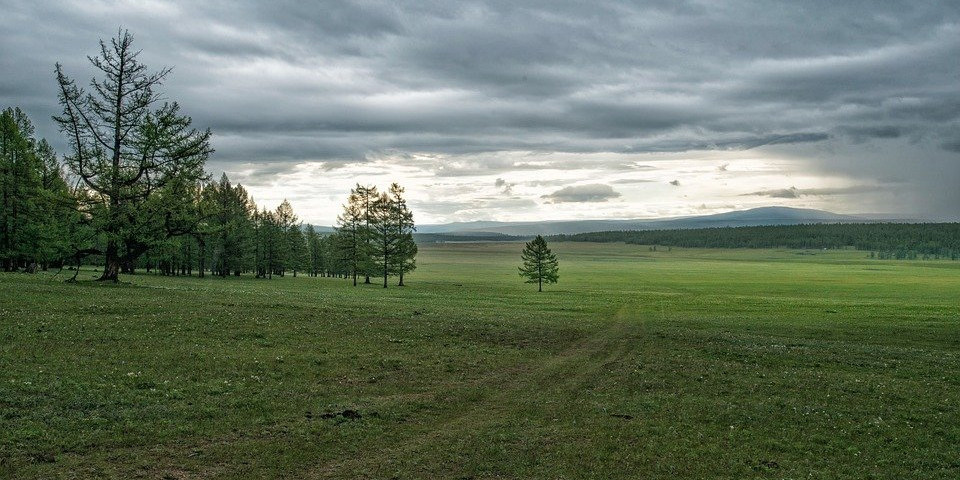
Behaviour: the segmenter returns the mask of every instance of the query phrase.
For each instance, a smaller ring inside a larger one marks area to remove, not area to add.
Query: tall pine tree
[[[369,263],[368,231],[366,227],[366,213],[363,208],[364,200],[358,192],[362,187],[358,186],[350,194],[341,214],[338,218],[337,235],[334,240],[337,253],[347,273],[352,276],[354,286],[357,286],[357,277]]]
[[[519,268],[520,276],[526,278],[525,283],[538,283],[538,291],[542,292],[543,283],[556,283],[558,279],[558,262],[557,258],[548,247],[546,241],[540,234],[530,242],[527,242],[522,253],[522,259],[523,263]]]
[[[101,280],[117,281],[121,266],[121,248],[132,243],[136,249],[148,249],[150,242],[142,238],[140,223],[159,220],[167,216],[165,212],[157,216],[155,206],[165,206],[164,202],[151,202],[167,188],[186,187],[204,178],[203,165],[212,148],[209,143],[210,131],[199,131],[191,127],[191,118],[181,115],[177,103],[160,103],[162,96],[157,89],[171,69],[150,72],[138,59],[140,52],[133,48],[133,36],[122,30],[111,42],[100,42],[100,55],[89,59],[102,76],[92,80],[90,93],[86,92],[64,73],[60,64],[56,66],[61,114],[55,117],[72,150],[65,158],[68,168],[92,194],[88,198],[100,200],[86,212],[96,218],[96,225],[103,234],[105,263]]]
[[[418,251],[413,235],[416,230],[412,214],[403,195],[405,190],[398,183],[392,183],[389,190],[391,209],[391,223],[393,227],[393,234],[396,238],[395,242],[394,253],[391,264],[391,272],[399,276],[398,286],[404,286],[404,276],[416,268],[415,258]]]

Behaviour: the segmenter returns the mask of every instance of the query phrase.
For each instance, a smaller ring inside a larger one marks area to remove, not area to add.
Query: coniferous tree
[[[217,220],[217,184],[209,183],[203,186],[193,205],[194,212],[198,220],[196,227],[192,233],[197,249],[196,253],[198,277],[203,279],[206,275],[207,262],[212,255],[214,236],[218,233],[219,227]]]
[[[404,189],[396,183],[390,185],[391,221],[395,238],[394,254],[391,264],[391,271],[399,276],[398,286],[404,286],[404,275],[416,268],[415,258],[418,250],[412,233],[416,231],[412,213],[407,206],[406,200],[403,196]]]
[[[548,247],[546,241],[540,234],[530,242],[527,242],[522,253],[522,259],[523,263],[519,268],[520,276],[525,278],[526,283],[538,283],[538,291],[542,292],[542,286],[544,282],[549,283],[556,283],[558,279],[558,262],[557,258]]]
[[[261,208],[255,215],[255,261],[257,277],[271,279],[276,265],[276,251],[277,247],[276,243],[277,231],[273,212],[269,211],[265,208]]]
[[[243,271],[251,269],[253,265],[251,254],[254,233],[252,224],[253,220],[252,216],[257,208],[242,185],[232,185],[224,173],[219,182],[210,184],[204,189],[205,219],[200,227],[207,233],[204,243],[209,244],[213,262],[212,268],[220,276],[238,275]]]
[[[305,236],[301,224],[297,223],[288,229],[287,235],[288,241],[289,263],[289,267],[292,271],[293,277],[297,276],[298,271],[301,272],[308,268],[309,262],[307,245]]]
[[[94,194],[87,197],[99,201],[86,212],[95,216],[95,225],[102,232],[106,246],[104,250],[105,264],[101,280],[116,281],[120,271],[124,244],[128,247],[127,260],[139,251],[148,249],[150,242],[140,238],[141,222],[158,221],[168,217],[167,212],[153,213],[170,203],[154,200],[168,188],[176,190],[166,194],[173,197],[183,193],[183,189],[204,177],[203,164],[212,150],[209,143],[210,132],[193,130],[190,118],[180,114],[178,103],[165,103],[156,108],[162,97],[156,90],[170,71],[166,69],[151,73],[138,59],[140,52],[133,49],[133,36],[124,30],[108,43],[101,41],[100,55],[89,59],[103,78],[91,80],[91,92],[87,93],[65,74],[58,63],[56,69],[62,114],[55,117],[72,150],[65,161],[72,174],[82,181],[83,187]]]
[[[386,193],[381,193],[370,205],[369,209],[371,221],[369,232],[372,248],[372,263],[383,279],[383,289],[388,287],[388,278],[391,268],[394,263],[399,238],[394,205],[390,196]]]
[[[277,272],[281,256],[280,250],[282,237],[280,226],[275,213],[264,208],[261,212],[261,232],[263,245],[264,259],[264,266],[266,274],[266,278],[271,279],[274,273]]]
[[[295,261],[292,249],[292,230],[301,228],[297,217],[294,213],[291,205],[285,198],[282,203],[275,209],[274,214],[276,241],[277,249],[276,262],[277,274],[283,277],[286,270],[292,268]]]
[[[323,251],[321,238],[312,224],[308,224],[306,228],[305,241],[307,252],[307,261],[309,276],[315,277],[319,276],[323,269]]]
[[[8,108],[0,112],[0,261],[4,270],[11,270],[22,267],[31,272],[39,268],[47,269],[51,264],[63,264],[89,237],[72,237],[79,231],[84,218],[79,214],[77,200],[67,183],[56,154],[45,139],[36,140],[33,136],[34,128],[27,116],[18,108]]]
[[[377,186],[362,186],[357,184],[354,190],[357,196],[357,203],[362,215],[363,221],[361,236],[362,253],[360,267],[365,277],[364,284],[371,284],[371,275],[376,275],[379,269],[374,261],[374,252],[376,251],[375,240],[375,235],[373,230],[375,221],[375,203],[379,197]]]
[[[33,143],[33,125],[21,110],[9,108],[0,113],[0,197],[0,216],[0,256],[5,271],[15,270],[28,256],[24,250],[31,242],[33,220],[37,215],[35,202],[39,194],[41,180]]]
[[[340,278],[345,276],[348,270],[347,265],[347,261],[340,247],[342,244],[342,236],[338,232],[321,237],[321,249],[323,261],[323,271],[325,276],[332,277],[334,276]]]
[[[266,276],[265,261],[266,256],[265,251],[265,221],[264,216],[266,212],[255,209],[253,215],[253,223],[254,264],[255,278],[263,278]]]
[[[365,213],[363,209],[363,200],[358,191],[362,187],[358,186],[350,194],[347,202],[343,207],[343,212],[338,218],[337,236],[334,240],[334,247],[347,273],[352,277],[354,286],[357,286],[357,278],[368,263],[368,247],[367,243],[368,237],[365,225]]]
[[[234,272],[234,276],[239,276],[242,271],[253,271],[255,262],[254,253],[254,215],[257,210],[257,206],[253,199],[242,185],[238,184],[234,186],[234,207],[233,220],[236,225],[236,233],[238,241],[236,246],[235,257],[236,268]]]

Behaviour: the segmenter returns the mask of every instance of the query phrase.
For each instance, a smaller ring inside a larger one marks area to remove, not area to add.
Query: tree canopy
[[[389,276],[398,275],[402,286],[404,274],[415,269],[414,224],[400,185],[394,184],[381,194],[375,186],[358,186],[350,194],[336,232],[321,232],[312,225],[303,225],[286,199],[272,210],[258,205],[242,185],[232,183],[225,172],[212,182],[204,164],[213,151],[210,131],[195,128],[176,102],[167,102],[160,88],[172,69],[149,70],[142,62],[129,32],[121,30],[113,40],[100,42],[99,54],[88,58],[96,74],[85,90],[67,75],[60,64],[55,65],[61,113],[53,118],[67,141],[68,150],[61,160],[46,140],[35,138],[33,124],[18,107],[0,110],[0,261],[5,271],[81,265],[82,260],[103,266],[100,280],[117,281],[120,274],[133,274],[140,268],[166,275],[237,276],[249,271],[261,279],[306,272],[309,276],[334,276],[344,278],[383,276],[385,287]]]
[[[522,253],[522,264],[519,268],[519,275],[524,278],[526,283],[534,283],[538,284],[538,291],[542,292],[544,282],[549,284],[558,282],[558,260],[555,254],[552,253],[545,240],[541,235],[537,235],[532,241],[526,243]]]
[[[212,149],[209,142],[211,132],[194,130],[190,117],[181,115],[178,103],[160,103],[163,96],[157,89],[171,70],[167,68],[152,72],[139,60],[140,52],[133,48],[133,36],[127,31],[122,31],[109,42],[100,41],[100,55],[88,58],[101,76],[90,81],[88,93],[65,74],[60,64],[55,65],[62,114],[54,118],[71,146],[64,163],[90,194],[83,212],[92,218],[98,230],[105,238],[105,265],[101,280],[117,281],[123,257],[129,262],[157,243],[184,230],[181,207],[197,181],[205,177],[204,164]]]

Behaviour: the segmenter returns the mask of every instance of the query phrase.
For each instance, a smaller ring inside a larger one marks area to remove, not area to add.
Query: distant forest
[[[605,242],[623,242],[631,244],[670,246],[694,248],[768,248],[823,249],[853,248],[871,252],[872,257],[886,259],[947,258],[957,260],[960,256],[960,223],[866,223],[862,224],[818,224],[687,229],[636,231],[611,231],[552,236],[555,241]]]

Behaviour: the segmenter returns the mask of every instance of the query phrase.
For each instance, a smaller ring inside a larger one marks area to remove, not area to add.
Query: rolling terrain
[[[648,249],[634,244],[552,243],[560,259],[560,282],[540,294],[518,278],[519,245],[509,243],[424,245],[406,288],[355,287],[335,278],[196,278],[135,275],[116,286],[91,282],[95,272],[83,271],[79,285],[64,284],[49,274],[0,274],[0,476],[14,478],[257,478],[282,475],[299,478],[913,478],[957,478],[960,406],[960,264],[948,261],[876,261],[854,251]]]
[[[785,207],[763,207],[746,210],[726,212],[718,214],[660,219],[547,221],[537,222],[505,222],[487,221],[465,222],[435,225],[422,225],[417,229],[422,234],[472,235],[493,234],[519,236],[572,234],[607,231],[688,229],[705,228],[828,223],[865,223],[881,221],[888,222],[913,222],[917,219],[886,215],[843,215],[820,210]]]

